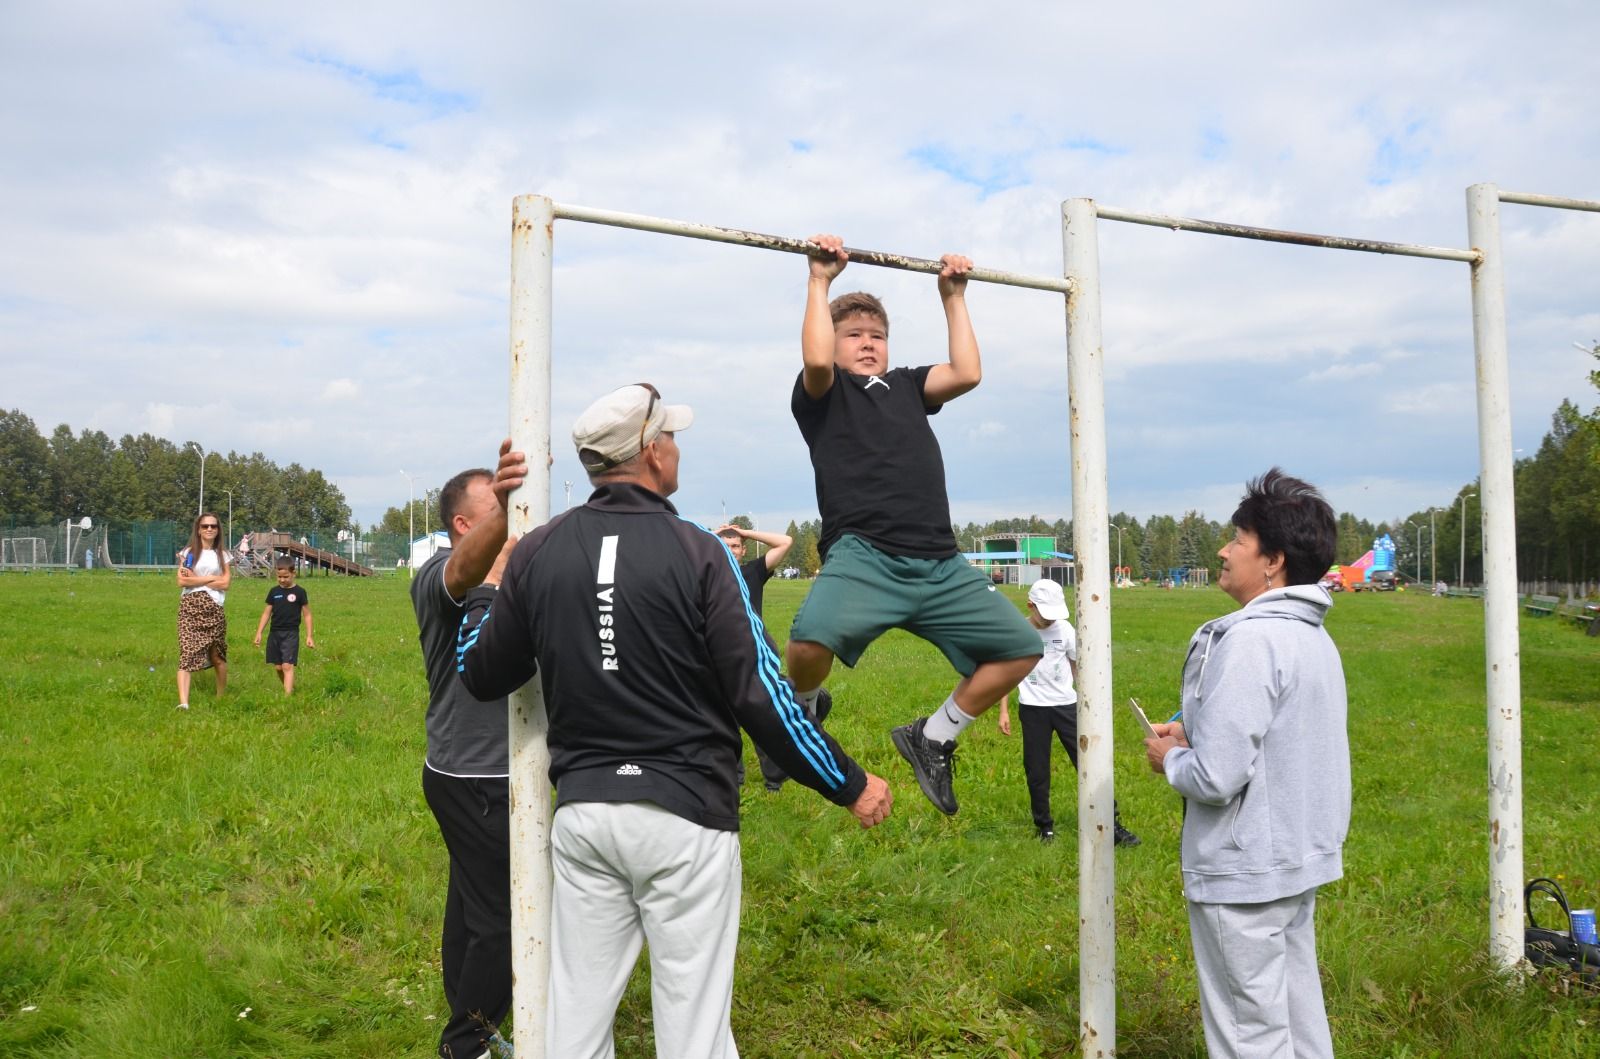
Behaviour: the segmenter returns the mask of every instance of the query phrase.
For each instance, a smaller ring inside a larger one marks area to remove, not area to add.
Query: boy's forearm
[[[947,321],[949,363],[961,381],[975,387],[981,379],[981,359],[978,343],[968,310],[964,294],[955,294],[942,299]]]
[[[830,279],[811,275],[808,279],[806,305],[802,328],[802,350],[804,366],[809,369],[831,369],[834,361],[834,329],[829,306]]]

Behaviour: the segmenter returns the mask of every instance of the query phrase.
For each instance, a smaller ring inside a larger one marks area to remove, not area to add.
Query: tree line
[[[200,500],[201,455],[195,442],[176,443],[147,432],[114,440],[102,431],[85,429],[75,434],[67,424],[58,425],[48,437],[40,433],[31,417],[14,408],[0,413],[0,517],[16,525],[46,524],[52,520],[90,516],[98,522],[188,521],[193,518]],[[237,533],[275,528],[289,533],[350,526],[351,511],[341,491],[318,470],[292,463],[281,467],[258,451],[244,455],[232,451],[205,456],[205,506],[226,517],[230,502]]]

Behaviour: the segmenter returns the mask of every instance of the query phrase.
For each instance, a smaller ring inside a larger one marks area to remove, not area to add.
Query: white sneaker
[[[189,704],[181,702],[176,706],[176,709],[185,711],[189,709]]]

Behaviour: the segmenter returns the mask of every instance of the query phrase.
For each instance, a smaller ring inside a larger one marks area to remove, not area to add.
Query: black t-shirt
[[[818,550],[822,556],[843,533],[855,534],[885,553],[916,558],[948,558],[958,553],[950,520],[941,450],[927,420],[943,406],[926,407],[923,391],[930,366],[893,369],[881,376],[862,376],[834,368],[834,383],[821,399],[813,400],[804,388],[804,371],[797,378],[790,406],[811,454],[822,526]]]
[[[297,631],[301,622],[301,612],[309,603],[306,591],[295,583],[287,588],[274,584],[266,595],[266,604],[272,608],[270,629],[275,632],[288,631]]]
[[[761,616],[762,610],[764,584],[773,576],[767,565],[766,557],[763,556],[746,562],[739,568],[747,588],[751,609],[757,616]]]

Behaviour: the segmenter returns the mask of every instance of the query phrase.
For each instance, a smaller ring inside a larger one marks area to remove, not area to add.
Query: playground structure
[[[1064,280],[973,269],[968,280],[1033,288],[1065,294],[1074,538],[1081,585],[1078,595],[1079,669],[1079,1045],[1085,1055],[1116,1055],[1111,663],[1109,522],[1097,223],[1102,219],[1237,238],[1465,263],[1470,266],[1483,505],[1488,762],[1489,953],[1494,966],[1508,971],[1523,965],[1523,915],[1520,680],[1508,364],[1499,211],[1502,202],[1600,213],[1600,202],[1506,192],[1489,183],[1467,189],[1469,249],[1423,246],[1262,228],[1123,210],[1080,197],[1063,203]],[[512,531],[525,534],[549,518],[550,492],[552,268],[555,224],[558,218],[806,255],[814,248],[804,240],[556,203],[545,196],[523,195],[513,204],[510,318],[510,437],[528,455],[529,475],[512,497]],[[548,993],[548,929],[550,890],[547,720],[537,680],[512,695],[510,712],[514,1021],[533,1033],[518,1040],[524,1059],[544,1059],[542,1020]],[[931,274],[942,268],[938,261],[849,247],[851,261]]]
[[[337,573],[352,576],[372,576],[372,569],[344,556],[303,542],[287,533],[259,532],[248,535],[251,542],[250,551],[242,553],[237,549],[230,553],[234,560],[236,573],[244,573],[253,576],[270,576],[276,556],[286,555],[295,560],[298,569],[320,570],[325,574]]]
[[[1352,563],[1333,565],[1323,580],[1331,589],[1351,592],[1370,591],[1391,591],[1397,587],[1398,573],[1395,564],[1396,544],[1387,532],[1374,540],[1371,550]]]
[[[1071,554],[1057,550],[1057,538],[1051,535],[1027,533],[999,533],[976,538],[977,550],[961,554],[970,564],[981,569],[996,584],[1030,585],[1041,579],[1055,580],[1064,585],[1074,584]]]

